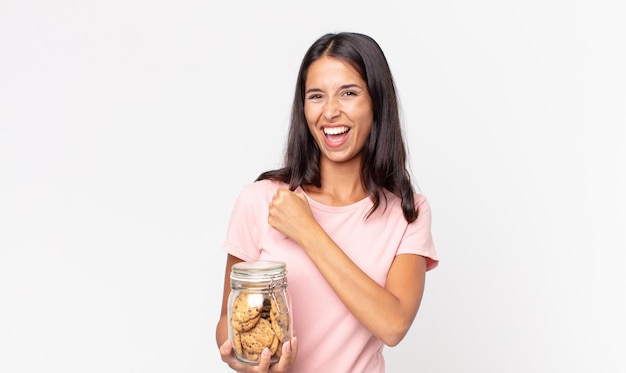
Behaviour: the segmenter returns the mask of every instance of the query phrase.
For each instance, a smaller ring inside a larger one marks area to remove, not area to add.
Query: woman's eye
[[[322,98],[321,97],[321,95],[319,94],[313,94],[309,96],[308,95],[308,99],[314,100]]]
[[[344,91],[344,96],[355,96],[357,93],[353,91],[346,91],[345,93]]]

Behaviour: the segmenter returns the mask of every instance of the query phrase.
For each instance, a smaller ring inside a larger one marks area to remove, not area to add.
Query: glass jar
[[[278,362],[282,352],[282,345],[291,339],[292,329],[291,301],[287,289],[287,271],[285,263],[269,261],[240,262],[232,266],[230,277],[231,289],[228,306],[229,328],[229,337],[232,343],[235,357],[239,361],[252,365],[258,364],[261,354],[265,348],[269,348],[272,364]]]

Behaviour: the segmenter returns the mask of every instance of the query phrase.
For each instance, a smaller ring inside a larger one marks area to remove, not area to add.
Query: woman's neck
[[[361,171],[360,160],[356,159],[352,161],[339,163],[322,161],[320,165],[321,187],[307,186],[304,190],[313,199],[321,203],[332,206],[343,206],[355,203],[366,197],[367,193],[361,179]]]

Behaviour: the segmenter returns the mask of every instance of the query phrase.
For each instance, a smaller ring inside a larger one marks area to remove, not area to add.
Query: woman
[[[263,173],[242,191],[234,206],[224,247],[228,255],[225,274],[223,304],[216,334],[222,358],[233,370],[255,372],[384,372],[383,346],[396,346],[407,333],[417,313],[423,295],[426,272],[438,264],[430,229],[431,214],[427,200],[413,189],[407,167],[406,154],[393,78],[383,52],[371,37],[354,32],[322,35],[306,52],[298,74],[284,167]],[[286,262],[292,306],[294,336],[290,343],[284,343],[280,362],[270,366],[268,351],[263,353],[258,366],[244,366],[234,359],[228,335],[227,304],[229,292],[229,276],[232,265],[239,261],[270,260]]]

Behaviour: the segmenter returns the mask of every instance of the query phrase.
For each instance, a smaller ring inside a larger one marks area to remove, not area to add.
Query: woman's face
[[[345,162],[359,157],[362,149],[371,131],[373,116],[372,102],[365,82],[357,71],[349,64],[339,59],[331,57],[323,57],[309,65],[305,86],[304,112],[309,129],[316,141],[321,151],[322,160],[327,159],[334,162]]]

